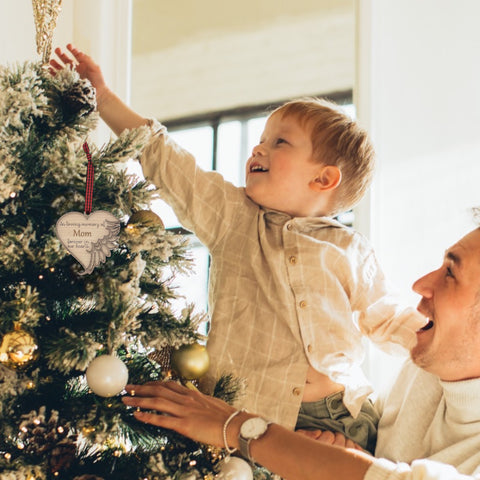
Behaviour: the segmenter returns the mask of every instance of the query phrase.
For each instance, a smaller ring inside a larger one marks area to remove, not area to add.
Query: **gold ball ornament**
[[[208,370],[210,364],[209,357],[206,347],[198,343],[193,343],[188,345],[184,345],[177,349],[174,349],[171,354],[171,367],[183,380],[196,380],[203,376]]]
[[[17,326],[16,325],[14,331],[7,333],[3,336],[0,348],[0,363],[14,370],[20,370],[29,366],[38,359],[39,353],[39,347],[36,338],[30,333]]]
[[[137,233],[139,227],[150,227],[155,226],[164,229],[164,224],[161,218],[151,210],[140,210],[133,213],[130,217],[127,223],[127,230],[133,233]]]

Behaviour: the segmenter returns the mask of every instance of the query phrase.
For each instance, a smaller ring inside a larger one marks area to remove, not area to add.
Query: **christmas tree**
[[[138,158],[151,133],[147,127],[126,132],[100,148],[85,141],[97,122],[95,92],[89,83],[69,68],[53,76],[39,62],[0,68],[0,479],[118,479],[215,478],[223,452],[137,421],[119,399],[128,376],[128,383],[141,383],[174,375],[182,381],[195,381],[209,365],[197,326],[205,317],[193,314],[192,305],[177,314],[170,304],[176,296],[173,280],[178,272],[186,272],[190,266],[185,238],[165,230],[160,218],[147,209],[157,192],[152,185],[127,173],[126,161]],[[114,218],[107,241],[96,224],[86,234],[62,230],[61,217],[92,219],[98,210],[101,219]],[[219,379],[215,394],[229,402],[238,392],[238,382],[228,375]],[[87,269],[84,255],[92,260]],[[196,363],[188,366],[192,354]]]

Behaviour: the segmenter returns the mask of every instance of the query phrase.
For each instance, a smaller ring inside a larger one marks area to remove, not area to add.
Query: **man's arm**
[[[289,480],[337,480],[341,479],[362,480],[479,480],[478,474],[472,476],[461,474],[451,465],[426,459],[414,460],[410,465],[406,463],[397,463],[384,459],[377,459],[360,451],[326,444],[289,430],[272,423],[264,435],[250,444],[250,452],[255,461],[275,473]],[[200,442],[221,447],[225,447],[223,434],[225,422],[236,409],[220,400],[186,388],[174,382],[151,382],[144,385],[127,385],[126,389],[133,396],[124,396],[122,400],[126,405],[147,410],[134,412],[135,417],[143,422],[174,430],[181,434]],[[231,448],[239,448],[238,436],[242,422],[256,415],[241,411],[229,423],[225,433],[227,445]]]
[[[337,480],[343,478],[351,480],[362,480],[373,461],[373,457],[354,449],[347,449],[322,443],[284,428],[273,423],[262,438],[251,442],[250,451],[255,461],[288,480]],[[122,398],[126,405],[160,412],[156,413],[139,411],[134,413],[135,417],[141,421],[174,430],[197,441],[221,447],[224,447],[223,430],[225,422],[235,409],[218,399],[204,395],[199,392],[189,390],[173,382],[154,382],[144,385],[127,386],[127,391],[135,393],[133,397],[126,396]],[[231,420],[226,431],[228,447],[239,448],[238,437],[241,424],[247,419],[255,415],[242,411]]]
[[[115,134],[119,135],[126,129],[133,129],[142,126],[147,125],[148,121],[130,108],[113,92],[107,86],[100,68],[93,60],[92,58],[74,47],[68,43],[67,48],[73,57],[73,59],[59,48],[54,49],[56,54],[61,63],[54,59],[50,60],[50,71],[54,74],[66,66],[76,69],[80,76],[89,80],[96,89],[97,103],[97,107],[101,117],[112,130]]]

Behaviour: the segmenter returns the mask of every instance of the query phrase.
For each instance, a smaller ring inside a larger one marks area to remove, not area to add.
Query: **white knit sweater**
[[[480,379],[476,379],[456,382],[445,382],[417,367],[409,359],[403,367],[393,388],[385,399],[377,403],[381,416],[376,452],[376,459],[365,476],[365,480],[453,480],[480,479]]]

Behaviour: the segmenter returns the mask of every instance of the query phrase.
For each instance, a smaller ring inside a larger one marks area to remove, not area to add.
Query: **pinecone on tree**
[[[68,122],[69,118],[75,117],[79,118],[88,115],[96,109],[96,101],[95,90],[89,82],[80,79],[76,82],[69,85],[67,89],[62,92],[61,101],[62,109],[65,121]]]
[[[67,422],[59,418],[57,411],[52,410],[48,418],[46,406],[41,406],[38,411],[33,410],[28,414],[22,416],[22,421],[19,426],[18,445],[23,447],[26,454],[38,457],[43,456],[48,458],[48,463],[52,473],[58,472],[69,468],[75,458],[77,435],[71,434],[69,426]]]

